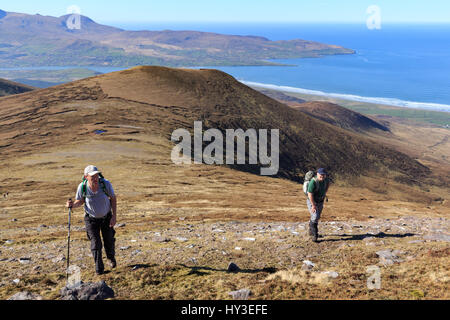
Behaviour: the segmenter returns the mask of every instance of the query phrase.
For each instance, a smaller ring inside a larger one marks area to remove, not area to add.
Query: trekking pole
[[[68,238],[67,255],[67,262],[66,277],[66,281],[68,281],[69,274],[70,256],[70,237],[71,221],[71,217],[72,209],[73,208],[69,207],[68,228]],[[69,201],[72,201],[72,199],[69,199]]]

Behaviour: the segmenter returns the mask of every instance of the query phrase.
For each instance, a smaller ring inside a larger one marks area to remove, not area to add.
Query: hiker
[[[330,181],[327,172],[323,167],[317,171],[317,176],[305,182],[305,187],[307,195],[307,206],[309,210],[311,217],[310,222],[309,233],[312,238],[313,242],[318,242],[318,223],[324,206],[324,202],[330,185]],[[307,175],[311,173],[314,174],[313,172],[309,172]]]
[[[110,262],[111,268],[115,268],[117,263],[115,257],[115,233],[117,200],[112,185],[108,180],[104,179],[100,171],[94,166],[91,165],[85,168],[83,181],[78,187],[76,195],[76,201],[68,200],[66,206],[69,208],[77,208],[84,205],[85,215],[84,219],[88,238],[91,242],[91,249],[95,263],[95,271],[99,275],[104,273],[104,266],[102,256],[102,242],[100,232],[102,235],[107,258]]]

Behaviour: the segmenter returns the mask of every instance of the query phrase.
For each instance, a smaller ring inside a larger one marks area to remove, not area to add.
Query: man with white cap
[[[76,197],[76,201],[69,200],[66,205],[69,208],[77,208],[84,205],[85,215],[84,219],[88,238],[91,242],[91,249],[95,263],[96,273],[100,275],[104,273],[104,266],[102,256],[102,242],[100,234],[102,235],[106,254],[112,268],[116,268],[115,249],[115,232],[114,228],[117,218],[116,214],[117,206],[117,200],[112,185],[108,180],[104,179],[97,167],[91,165],[85,168],[83,181],[78,187]]]

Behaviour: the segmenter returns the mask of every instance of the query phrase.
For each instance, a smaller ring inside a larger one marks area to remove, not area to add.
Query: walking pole
[[[66,278],[67,283],[68,281],[69,274],[70,256],[70,237],[71,221],[71,217],[72,209],[73,208],[69,207],[69,211],[68,226],[68,238],[67,255],[67,261]],[[72,199],[69,199],[69,201],[72,201]]]

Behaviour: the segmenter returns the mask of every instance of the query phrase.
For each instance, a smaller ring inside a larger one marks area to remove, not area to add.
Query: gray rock
[[[43,300],[42,296],[32,293],[31,293],[27,291],[23,291],[25,292],[20,292],[15,294],[8,299],[9,300],[23,301],[30,300]]]
[[[126,224],[124,223],[122,223],[115,226],[118,228],[122,228],[126,226]]]
[[[170,239],[165,237],[164,237],[157,236],[153,238],[153,242],[163,243],[170,242]]]
[[[123,250],[121,251],[127,250],[131,248],[130,246],[124,246],[119,248],[121,249],[119,250]]]
[[[227,293],[232,296],[233,300],[248,300],[249,296],[251,295],[251,291],[248,289],[242,289],[240,290]]]
[[[337,272],[333,271],[328,271],[324,272],[321,272],[326,275],[331,279],[335,279],[340,275]]]
[[[304,260],[303,263],[302,267],[300,268],[303,270],[310,270],[314,268],[315,266],[315,264],[308,260]]]
[[[22,257],[24,258],[19,258],[19,262],[22,264],[27,264],[31,263],[31,258],[27,257]]]
[[[53,263],[57,263],[62,262],[66,260],[66,257],[63,255],[59,255],[61,256],[56,257],[51,260]]]
[[[426,240],[433,241],[439,241],[450,242],[450,235],[444,234],[429,234],[422,237]]]
[[[403,262],[404,261],[397,256],[402,253],[398,250],[394,251],[391,249],[387,249],[389,250],[384,250],[376,252],[380,259],[380,263],[385,266],[391,265],[395,263]]]
[[[241,269],[234,263],[232,262],[228,265],[227,272],[233,272],[231,273],[239,272]]]
[[[143,251],[139,250],[136,250],[132,252],[132,255],[137,255],[141,253]]]
[[[113,289],[108,286],[104,281],[96,283],[85,283],[81,282],[73,286],[69,287],[64,287],[60,292],[62,300],[105,300],[110,298],[114,298],[114,293]]]
[[[423,240],[412,240],[407,243],[411,244],[422,243],[425,241]]]

